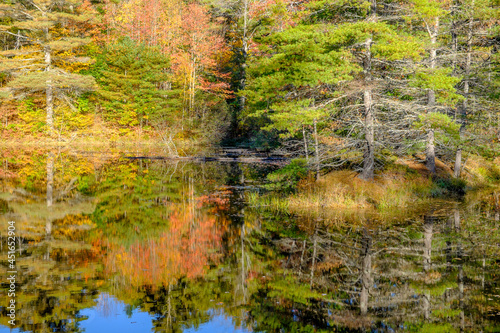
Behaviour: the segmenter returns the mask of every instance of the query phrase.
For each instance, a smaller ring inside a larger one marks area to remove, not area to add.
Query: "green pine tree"
[[[139,45],[128,38],[124,38],[116,43],[108,46],[103,54],[103,63],[99,81],[101,87],[98,92],[103,101],[106,119],[123,127],[127,127],[139,125],[143,126],[150,119],[154,121],[162,116],[167,102],[166,96],[167,92],[162,89],[162,83],[168,80],[169,60],[155,49]]]
[[[294,136],[303,126],[314,125],[315,165],[319,167],[317,120],[341,113],[346,125],[355,129],[341,132],[342,139],[354,141],[350,146],[364,146],[363,175],[365,179],[373,178],[376,139],[375,134],[375,108],[382,104],[382,109],[396,113],[398,103],[390,103],[382,98],[375,100],[375,96],[383,96],[391,91],[398,90],[398,95],[402,95],[401,91],[406,81],[395,87],[389,87],[388,81],[398,81],[386,72],[389,68],[396,71],[394,76],[407,77],[408,73],[398,67],[419,58],[423,52],[423,47],[405,31],[377,19],[377,2],[368,3],[364,2],[350,8],[361,20],[347,21],[337,24],[345,4],[341,1],[311,3],[312,13],[321,13],[306,16],[305,20],[295,27],[266,37],[262,39],[270,56],[255,61],[249,71],[251,78],[248,89],[244,92],[252,103],[251,112],[253,116],[265,117],[270,122],[262,127],[268,130],[275,129],[285,136]],[[356,121],[360,117],[364,120],[361,132]],[[363,100],[362,107],[352,106],[359,98]],[[361,111],[359,116],[351,111],[355,109]],[[336,103],[342,99],[345,103]]]

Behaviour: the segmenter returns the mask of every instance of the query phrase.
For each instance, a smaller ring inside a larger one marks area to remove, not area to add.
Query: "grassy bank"
[[[248,199],[251,206],[259,207],[271,210],[296,213],[300,215],[307,214],[335,215],[341,212],[345,214],[362,212],[368,214],[387,216],[395,216],[412,211],[418,211],[429,207],[432,202],[440,201],[461,200],[466,192],[472,192],[482,188],[494,186],[500,182],[500,157],[493,161],[488,161],[477,156],[471,156],[468,160],[460,179],[453,178],[452,168],[441,161],[437,161],[437,175],[431,175],[418,157],[414,157],[398,160],[393,164],[386,166],[385,170],[378,173],[373,181],[366,181],[358,177],[358,173],[350,170],[343,170],[333,171],[321,177],[317,182],[310,177],[306,177],[297,182],[294,190],[287,194],[272,192],[260,195],[255,193],[249,195]]]

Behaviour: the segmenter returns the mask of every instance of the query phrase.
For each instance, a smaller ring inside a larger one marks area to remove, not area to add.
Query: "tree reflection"
[[[0,230],[5,236],[7,221],[15,219],[21,244],[18,259],[20,267],[18,327],[26,331],[81,332],[81,309],[93,308],[103,316],[112,304],[105,296],[124,302],[128,315],[137,310],[149,313],[156,332],[181,332],[189,328],[197,328],[219,315],[230,318],[234,326],[256,331],[277,332],[386,332],[402,330],[436,332],[497,331],[500,302],[498,295],[500,243],[498,228],[500,205],[498,193],[491,189],[476,197],[468,197],[462,202],[437,202],[415,214],[391,221],[357,212],[355,221],[347,217],[329,221],[320,210],[301,216],[271,212],[245,204],[246,192],[259,190],[253,185],[265,178],[266,169],[248,165],[208,163],[204,164],[143,160],[129,160],[114,156],[81,158],[65,151],[10,155],[1,173]],[[1,249],[2,262],[6,262],[6,248]],[[8,297],[3,289],[0,300],[5,303]],[[8,325],[4,310],[0,323]],[[5,265],[0,268],[3,278],[7,273]]]
[[[203,276],[210,265],[216,265],[218,261],[218,250],[221,245],[221,239],[223,230],[215,217],[192,212],[196,204],[192,203],[182,207],[175,208],[169,217],[169,227],[156,238],[148,237],[136,241],[129,246],[125,246],[105,241],[103,245],[107,247],[107,252],[104,259],[105,271],[111,274],[116,273],[128,280],[132,286],[137,287],[146,285],[155,287],[161,285],[168,286],[175,283],[181,277],[192,279]]]

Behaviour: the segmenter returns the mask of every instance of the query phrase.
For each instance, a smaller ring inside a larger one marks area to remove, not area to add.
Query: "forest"
[[[304,332],[499,332],[500,323],[500,0],[0,0],[0,306],[12,301],[6,281],[16,267],[16,321],[14,326],[4,305],[0,307],[0,331],[25,332]],[[14,251],[6,245],[15,224]]]
[[[492,179],[499,179],[498,158],[500,149],[499,4],[498,0],[414,0],[410,1],[320,0],[215,0],[193,1],[171,0],[3,0],[1,5],[0,100],[1,133],[3,144],[68,145],[157,145],[169,156],[188,156],[209,147],[230,146],[250,148],[302,158],[305,165],[317,177],[333,169],[357,170],[361,179],[371,180],[378,171],[386,169],[402,158],[410,158],[433,175],[444,169],[457,180],[464,171],[474,175],[473,165],[483,168],[474,174]]]

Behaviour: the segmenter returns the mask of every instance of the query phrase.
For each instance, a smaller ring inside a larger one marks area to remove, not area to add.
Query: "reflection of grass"
[[[59,202],[55,203],[49,208],[45,202],[29,202],[23,203],[16,201],[10,202],[9,206],[16,214],[16,218],[30,220],[40,220],[44,221],[48,219],[52,220],[65,218],[64,217],[69,214],[79,214],[77,213],[91,214],[95,208],[95,203],[87,198],[85,198],[79,201],[75,201],[70,204],[66,202]]]
[[[255,192],[251,192],[247,194],[247,201],[250,206],[258,208],[262,207],[274,211],[287,211],[289,207],[289,201],[278,196],[261,196]]]
[[[460,315],[461,311],[458,309],[437,309],[432,311],[432,315],[439,318],[444,319],[450,318],[457,317]]]
[[[125,153],[134,152],[141,155],[148,156],[158,155],[171,157],[178,156],[194,156],[202,154],[210,149],[208,144],[204,141],[197,140],[188,136],[183,138],[175,137],[172,142],[167,144],[155,130],[144,131],[137,130],[122,132],[118,130],[106,128],[107,129],[95,130],[87,132],[73,132],[75,133],[60,136],[56,134],[52,136],[40,133],[34,136],[28,134],[21,136],[4,136],[0,142],[0,147],[6,149],[18,149],[22,150],[31,149],[46,149],[61,148],[76,149],[80,151],[115,153]]]
[[[456,275],[452,274],[443,279],[442,275],[436,271],[432,271],[427,273],[420,273],[419,280],[410,282],[410,285],[416,294],[424,294],[429,293],[430,296],[437,297],[442,296],[446,290],[458,288],[458,284],[456,280]]]
[[[405,323],[405,326],[409,332],[430,333],[453,333],[458,331],[449,323],[421,323],[417,324],[409,323]]]

